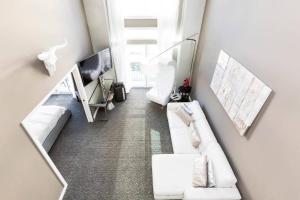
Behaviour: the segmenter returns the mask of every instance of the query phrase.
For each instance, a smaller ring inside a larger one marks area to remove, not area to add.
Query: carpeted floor
[[[68,183],[69,185],[64,200],[148,200],[153,199],[152,183],[151,160],[152,154],[163,153],[172,153],[172,147],[166,115],[166,110],[161,110],[159,105],[152,103],[148,103],[145,97],[146,89],[133,89],[125,102],[116,104],[116,108],[108,113],[109,120],[106,122],[87,123],[87,121],[80,103],[66,95],[52,96],[47,103],[65,105],[72,111],[72,117],[60,135],[50,152],[50,156]]]

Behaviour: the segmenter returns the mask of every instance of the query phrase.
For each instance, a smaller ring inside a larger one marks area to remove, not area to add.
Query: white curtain
[[[128,66],[126,61],[125,50],[126,41],[124,37],[124,24],[123,5],[122,7],[123,1],[121,0],[105,0],[107,9],[107,12],[109,24],[109,34],[113,59],[115,69],[118,82],[123,82],[125,85],[127,93],[131,90],[131,86],[128,74],[129,71]]]
[[[165,50],[169,47],[173,45],[177,40],[177,32],[178,24],[179,8],[180,0],[154,0],[158,2],[157,3],[158,13],[157,12],[158,22],[158,39],[159,51],[161,52]],[[172,60],[173,52],[174,49],[167,52],[160,56],[159,61],[160,62],[166,63]]]
[[[153,17],[157,17],[158,21],[158,39],[157,37],[159,53],[163,51],[169,47],[176,42],[179,8],[179,4],[180,0],[105,0],[106,4],[109,24],[110,39],[113,59],[115,67],[117,78],[120,83],[120,81],[124,82],[127,92],[129,92],[132,86],[129,73],[130,73],[129,63],[127,62],[125,54],[126,50],[126,39],[124,33],[124,15],[130,15],[137,17],[145,17],[149,16]],[[166,63],[172,60],[172,51],[168,51],[168,52],[158,58],[159,62],[163,62]]]

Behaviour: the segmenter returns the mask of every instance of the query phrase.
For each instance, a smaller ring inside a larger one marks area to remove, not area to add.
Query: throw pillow
[[[183,104],[182,108],[183,108],[185,112],[187,112],[191,117],[193,115],[193,111],[191,110],[187,104]]]
[[[207,157],[205,156],[200,156],[202,157],[195,158],[194,163],[193,174],[193,178],[192,183],[194,187],[207,187]]]
[[[193,121],[190,126],[191,127],[190,132],[191,130],[191,136],[192,144],[194,148],[198,148],[201,143],[201,140],[196,127],[195,128],[195,124]]]
[[[212,160],[208,160],[207,164],[208,180],[207,178],[208,182],[208,185],[206,186],[211,187],[215,187],[216,185],[216,184],[213,168],[213,164]]]
[[[198,148],[201,142],[201,140],[195,129],[192,131],[191,137],[192,135],[191,140],[192,138],[192,144],[194,148]]]
[[[190,126],[190,125],[193,120],[193,118],[188,114],[180,107],[178,107],[178,108],[175,112],[178,117],[188,126]]]
[[[236,184],[237,180],[226,157],[223,151],[218,143],[213,143],[209,145],[208,146],[205,151],[208,158],[212,160],[213,164],[214,174],[215,179],[216,187],[221,188],[227,188],[232,187]]]

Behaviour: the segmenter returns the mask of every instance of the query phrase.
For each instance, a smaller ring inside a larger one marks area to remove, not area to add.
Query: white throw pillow
[[[201,142],[199,135],[194,131],[193,130],[191,137],[192,135],[191,139],[192,137],[192,144],[194,148],[198,148]]]
[[[208,180],[207,178],[208,182],[207,186],[210,187],[215,187],[216,185],[216,183],[214,173],[213,164],[212,160],[208,160],[207,164]]]
[[[191,139],[192,145],[194,148],[198,148],[200,146],[201,142],[201,140],[200,135],[196,126],[195,127],[195,122],[191,122],[190,126],[190,130],[189,130],[191,133]]]
[[[207,187],[207,157],[205,156],[202,156],[195,158],[194,163],[193,174],[193,178],[192,183],[194,187]]]
[[[184,111],[181,107],[178,107],[176,111],[175,112],[178,117],[188,126],[190,126],[191,122],[195,121],[194,120],[191,116]]]
[[[212,143],[207,147],[206,152],[206,156],[207,154],[208,159],[212,160],[213,164],[214,176],[215,177],[216,187],[221,188],[229,188],[234,186],[237,182],[237,180],[226,157],[223,151],[219,145],[218,143]]]
[[[193,111],[191,110],[187,104],[183,104],[182,107],[186,113],[187,112],[191,117],[193,115]]]

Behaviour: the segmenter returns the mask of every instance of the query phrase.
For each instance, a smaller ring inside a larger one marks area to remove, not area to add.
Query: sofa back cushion
[[[216,184],[216,187],[222,188],[226,188],[233,187],[237,182],[237,180],[227,159],[223,151],[218,143],[211,143],[206,149],[205,153],[206,153],[208,159],[212,161],[213,163],[213,167]]]
[[[194,127],[199,135],[201,140],[201,144],[199,146],[199,150],[200,152],[204,151],[207,146],[211,143],[217,143],[217,141],[206,119],[207,118],[200,118],[198,119],[192,123]]]
[[[192,117],[195,119],[193,120],[201,119],[205,118],[205,116],[202,110],[198,101],[195,100],[192,102],[184,104],[193,112]]]
[[[186,112],[191,116],[193,115],[193,112],[186,103],[182,103],[184,104],[181,106],[185,111]]]

